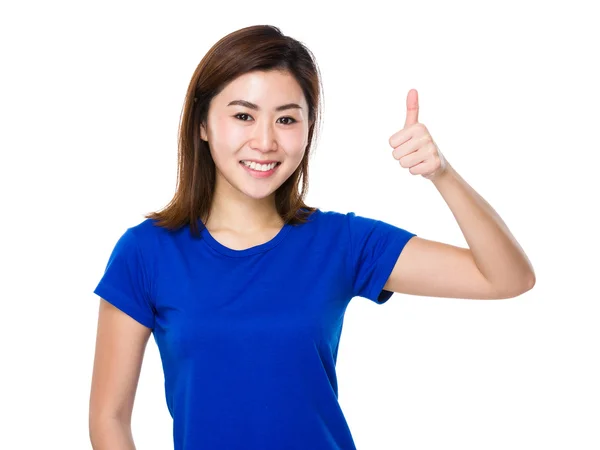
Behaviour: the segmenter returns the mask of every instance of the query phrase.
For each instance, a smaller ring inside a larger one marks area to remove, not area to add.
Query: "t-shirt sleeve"
[[[366,298],[382,305],[394,295],[392,291],[383,290],[399,256],[407,243],[416,234],[382,221],[355,215],[355,213],[351,212],[346,214],[350,241],[349,252],[352,287],[352,295]]]
[[[136,235],[130,227],[118,240],[110,256],[103,275],[94,291],[99,296],[150,329],[154,329],[155,319],[155,310],[153,306],[151,291],[151,275],[147,261],[144,260],[142,251]]]

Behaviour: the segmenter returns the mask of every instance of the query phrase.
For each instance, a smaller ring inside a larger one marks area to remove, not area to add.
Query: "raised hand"
[[[435,143],[426,126],[418,122],[419,105],[418,100],[418,93],[416,89],[411,89],[408,94],[407,99],[407,110],[404,128],[391,136],[389,140],[390,146],[394,149],[392,153],[393,157],[398,160],[401,166],[409,169],[409,172],[414,175],[421,175],[425,178],[432,181],[444,173],[447,169],[448,164],[444,157]]]

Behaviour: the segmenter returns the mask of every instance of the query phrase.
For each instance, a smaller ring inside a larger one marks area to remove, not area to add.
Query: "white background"
[[[218,39],[246,25],[271,24],[306,44],[314,53],[323,75],[325,94],[324,127],[311,166],[308,205],[385,220],[428,239],[467,247],[451,212],[431,182],[404,169],[392,158],[388,138],[404,126],[408,90],[417,88],[420,100],[419,121],[425,124],[448,161],[498,212],[533,262],[537,277],[536,288],[517,298],[493,301],[418,297],[396,294],[382,307],[357,296],[347,309],[338,358],[339,398],[359,450],[488,449],[599,449],[600,408],[598,256],[598,131],[600,95],[598,61],[599,27],[590,2],[386,2],[360,4],[313,2],[19,2],[0,10],[2,53],[1,87],[1,299],[2,303],[0,407],[2,411],[1,449],[89,449],[88,408],[99,298],[93,292],[118,237],[150,211],[160,209],[170,200],[175,188],[178,120],[190,77],[203,56]],[[164,397],[162,367],[154,338],[149,339],[133,412],[133,434],[138,449],[172,449],[172,424]]]

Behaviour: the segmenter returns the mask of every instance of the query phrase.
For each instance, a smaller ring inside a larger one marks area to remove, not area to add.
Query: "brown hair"
[[[286,224],[303,224],[316,209],[308,206],[303,202],[308,188],[308,164],[316,123],[320,125],[321,117],[320,106],[322,86],[319,70],[313,55],[301,42],[282,34],[277,26],[259,25],[240,29],[220,39],[201,60],[192,77],[187,91],[180,120],[178,140],[178,175],[176,191],[170,203],[160,211],[146,214],[146,218],[157,220],[156,225],[172,230],[190,224],[191,234],[199,237],[198,220],[208,219],[213,198],[216,173],[216,167],[209,150],[208,143],[200,138],[200,124],[206,125],[209,105],[214,96],[218,95],[226,85],[237,77],[248,72],[277,70],[290,72],[302,88],[309,110],[308,143],[298,169],[274,192],[277,211]],[[302,177],[302,188],[298,187]]]

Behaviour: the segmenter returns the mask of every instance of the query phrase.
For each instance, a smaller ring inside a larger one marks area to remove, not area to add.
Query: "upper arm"
[[[402,251],[385,285],[384,290],[400,293],[423,296],[471,299],[494,299],[509,298],[519,294],[517,292],[511,293],[501,292],[487,280],[478,268],[469,249],[429,240],[414,236],[406,245]]]
[[[101,298],[99,310],[95,353],[90,400],[90,422],[96,418],[114,417],[130,422],[135,394],[140,374],[143,357],[148,340],[152,330],[143,325],[108,302]]]

